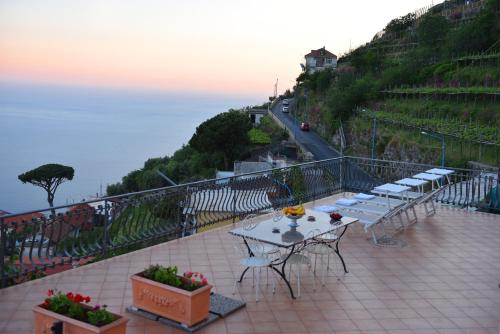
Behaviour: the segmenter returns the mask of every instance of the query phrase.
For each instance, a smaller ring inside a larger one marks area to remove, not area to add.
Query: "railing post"
[[[233,191],[233,187],[231,185],[231,192],[233,192],[233,196],[232,211],[232,221],[233,225],[235,224],[236,220],[236,207],[237,197],[237,193],[234,189]],[[232,178],[231,181],[234,181],[235,179],[236,178]],[[230,182],[230,184],[232,183],[234,182]]]
[[[0,288],[4,288],[6,286],[6,282],[5,261],[5,254],[7,237],[6,235],[7,231],[4,222],[3,218],[0,218]]]
[[[346,158],[342,155],[341,157],[340,164],[340,187],[342,192],[345,192],[344,174],[344,163]]]
[[[107,247],[109,239],[108,231],[109,211],[108,202],[106,199],[104,202],[104,230],[103,241],[102,254],[104,258],[107,254]]]

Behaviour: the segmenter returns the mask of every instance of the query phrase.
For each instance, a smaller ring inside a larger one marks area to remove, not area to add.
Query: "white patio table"
[[[432,185],[432,190],[434,190],[435,189],[434,184],[435,182],[438,189],[440,186],[438,182],[438,180],[442,179],[444,177],[443,175],[426,173],[419,173],[415,175],[414,174],[413,178],[425,180],[430,181]]]
[[[270,268],[274,270],[285,282],[289,289],[292,298],[295,299],[295,295],[288,279],[285,273],[285,265],[292,254],[302,251],[306,245],[313,243],[324,243],[319,236],[339,230],[342,230],[335,242],[326,243],[338,256],[342,263],[345,272],[348,273],[347,268],[339,249],[339,243],[347,228],[351,224],[357,221],[357,219],[348,217],[342,217],[341,221],[337,223],[331,223],[331,219],[327,213],[319,212],[310,210],[306,210],[305,215],[301,218],[297,219],[298,226],[294,228],[288,225],[293,221],[285,216],[276,222],[272,219],[263,221],[256,224],[252,229],[246,229],[242,227],[230,230],[229,233],[243,238],[248,250],[250,256],[254,255],[248,245],[246,239],[252,239],[264,243],[279,247],[286,251],[285,256],[275,260],[270,264]],[[249,268],[246,268],[240,276],[239,282],[241,282]],[[312,216],[316,219],[313,221],[308,221],[308,216]],[[272,232],[277,229],[278,232]]]
[[[447,178],[448,184],[450,184],[450,180],[449,175],[453,174],[456,171],[447,169],[439,168],[433,168],[426,171],[424,172],[426,173],[440,175],[441,175]]]
[[[399,185],[397,184],[387,183],[380,186],[375,187],[372,191],[372,193],[381,194],[385,194],[387,199],[389,208],[391,207],[390,202],[390,196],[398,196],[398,197],[403,199],[405,198],[404,194],[408,192],[411,188],[407,186]],[[409,199],[407,195],[405,200],[409,201]]]
[[[416,187],[419,192],[423,194],[424,192],[424,188],[423,186],[429,182],[426,180],[410,178],[405,178],[394,182],[397,184],[408,186]]]

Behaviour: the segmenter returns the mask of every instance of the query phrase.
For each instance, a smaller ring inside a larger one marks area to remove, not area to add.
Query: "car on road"
[[[300,125],[300,129],[303,131],[308,131],[310,130],[309,125],[310,124],[306,122],[302,122]]]
[[[284,107],[285,106],[288,106],[289,104],[289,103],[288,99],[284,99],[282,103]]]
[[[288,106],[287,105],[283,105],[282,108],[282,112],[287,113],[288,111]]]

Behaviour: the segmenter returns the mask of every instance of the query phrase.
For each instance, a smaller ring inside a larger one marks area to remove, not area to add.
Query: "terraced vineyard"
[[[456,119],[424,118],[414,117],[408,114],[378,110],[369,112],[361,113],[362,117],[367,118],[371,118],[376,117],[379,121],[383,121],[398,126],[417,129],[421,131],[427,131],[453,137],[478,143],[492,144],[496,144],[500,145],[500,133],[497,126],[490,126],[477,123],[470,123],[468,124]]]
[[[307,119],[317,131],[334,145],[344,145],[351,155],[365,155],[394,160],[411,160],[426,163],[439,163],[441,147],[446,145],[447,162],[457,166],[465,165],[469,160],[492,164],[499,164],[500,148],[500,29],[500,0],[474,0],[468,1],[449,0],[391,20],[381,32],[377,33],[371,41],[353,50],[339,59],[337,71],[328,73],[300,73],[294,92],[297,106],[296,117]],[[341,134],[346,134],[346,143]]]
[[[404,88],[397,88],[390,90],[384,90],[383,93],[394,94],[417,95],[421,94],[432,95],[438,95],[449,94],[453,95],[458,94],[463,94],[480,95],[485,94],[500,95],[500,87],[494,86],[495,87],[476,86],[474,87],[426,87]]]

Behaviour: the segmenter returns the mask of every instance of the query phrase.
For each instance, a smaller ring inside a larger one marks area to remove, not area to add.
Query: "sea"
[[[217,114],[232,108],[261,103],[257,96],[238,96],[219,94],[182,93],[136,90],[0,82],[0,210],[12,213],[47,208],[45,190],[30,184],[24,184],[18,180],[18,175],[44,164],[55,163],[71,166],[75,169],[74,180],[60,184],[55,196],[55,206],[76,203],[93,197],[105,195],[107,185],[118,182],[129,172],[142,168],[145,161],[150,158],[171,155],[189,141],[199,124]]]

